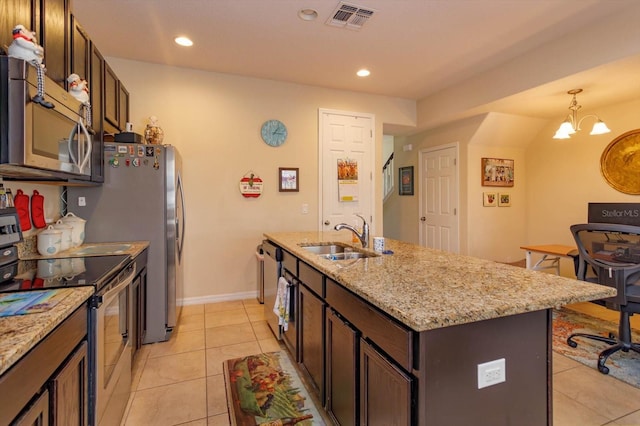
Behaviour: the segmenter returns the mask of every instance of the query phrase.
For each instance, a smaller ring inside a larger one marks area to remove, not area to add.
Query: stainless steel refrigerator
[[[106,142],[104,155],[105,169],[105,183],[98,187],[67,187],[67,209],[86,220],[85,242],[149,241],[146,299],[146,332],[142,342],[150,343],[168,340],[180,314],[181,306],[175,303],[183,298],[183,254],[185,225],[184,214],[185,203],[182,183],[181,158],[176,148],[170,145],[156,145],[113,143]]]

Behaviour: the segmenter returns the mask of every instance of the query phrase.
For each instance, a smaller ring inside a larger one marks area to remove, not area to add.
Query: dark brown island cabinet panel
[[[299,322],[298,327],[300,330],[298,346],[299,348],[299,362],[319,400],[324,401],[324,319],[325,303],[302,283],[299,286],[299,291],[298,318]]]
[[[362,425],[375,426],[409,426],[413,424],[412,390],[415,380],[391,362],[366,340],[361,339],[360,346],[361,350],[360,367],[360,420]]]
[[[359,334],[350,324],[338,316],[333,309],[327,307],[326,334],[326,411],[335,423],[342,426],[358,425],[359,387],[357,383],[358,372]]]

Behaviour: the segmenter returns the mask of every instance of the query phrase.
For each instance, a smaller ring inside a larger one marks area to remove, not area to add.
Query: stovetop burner
[[[4,266],[0,272],[0,292],[34,290],[48,288],[62,288],[91,285],[95,287],[97,292],[116,273],[122,269],[130,258],[130,255],[115,255],[113,256],[79,257],[69,258],[57,258],[34,260],[21,260]]]

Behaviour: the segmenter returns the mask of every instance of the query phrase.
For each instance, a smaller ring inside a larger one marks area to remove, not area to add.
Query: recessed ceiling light
[[[315,20],[318,16],[318,12],[316,10],[312,9],[300,9],[298,13],[299,18],[306,21],[311,21]]]
[[[177,36],[174,40],[176,44],[183,46],[188,47],[193,45],[193,43],[189,38],[182,36],[178,37]]]
[[[360,77],[366,77],[370,75],[370,71],[367,69],[361,69],[355,74]]]

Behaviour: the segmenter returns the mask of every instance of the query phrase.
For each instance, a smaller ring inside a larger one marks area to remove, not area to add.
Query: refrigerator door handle
[[[180,170],[177,175],[177,187],[180,199],[182,215],[182,222],[181,224],[177,214],[176,217],[176,231],[177,233],[176,238],[178,241],[178,258],[180,262],[184,243],[184,238],[186,222],[185,217],[186,215],[185,208],[184,194]]]

